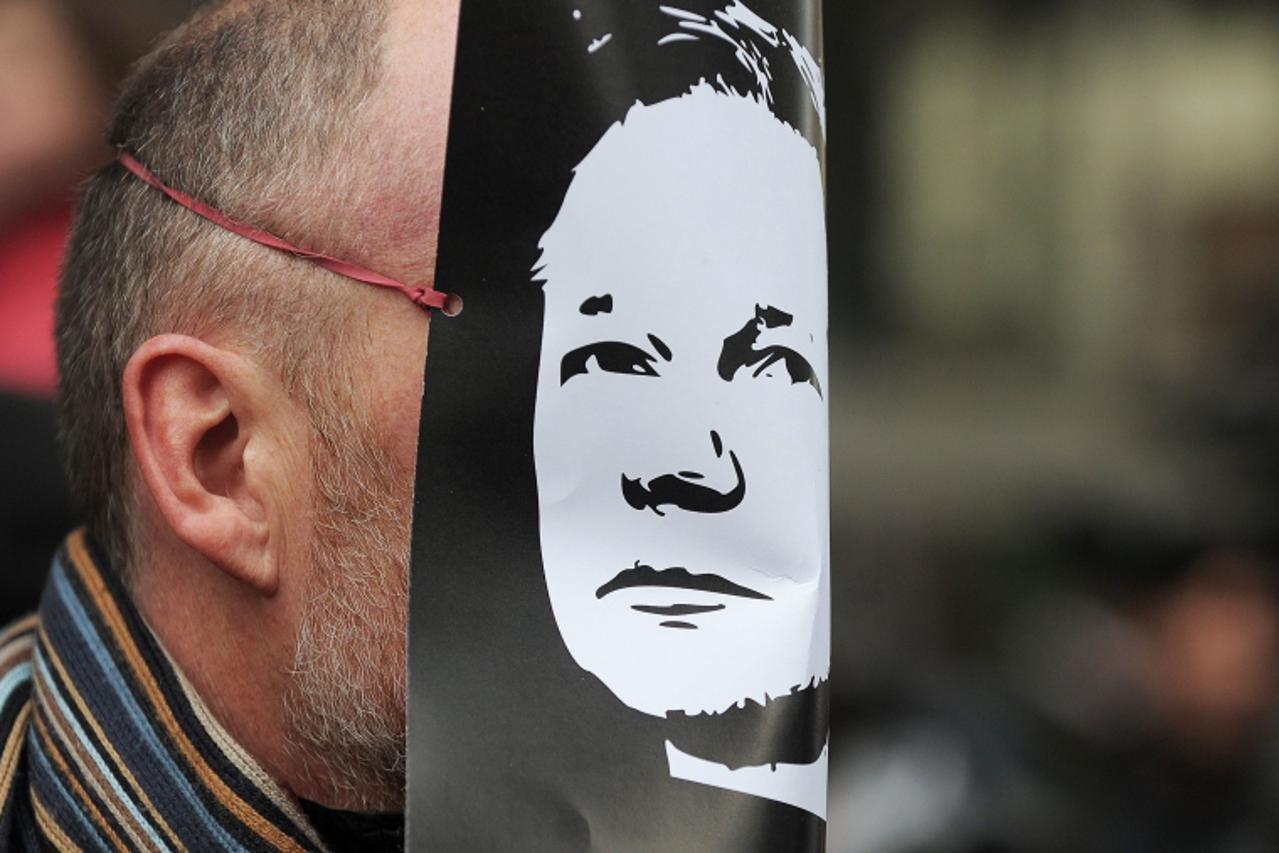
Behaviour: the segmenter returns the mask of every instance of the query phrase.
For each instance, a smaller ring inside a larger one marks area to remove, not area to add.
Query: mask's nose
[[[651,509],[659,516],[666,515],[662,507],[671,506],[688,512],[717,513],[730,511],[740,505],[746,493],[746,477],[735,452],[728,450],[728,456],[734,478],[726,491],[714,485],[725,478],[716,476],[710,479],[703,471],[684,470],[673,473],[663,473],[646,480],[640,477],[629,477],[624,472],[621,477],[622,495],[628,505],[637,510]],[[715,458],[714,468],[722,470],[725,451],[723,440],[717,431],[711,430],[710,439]]]

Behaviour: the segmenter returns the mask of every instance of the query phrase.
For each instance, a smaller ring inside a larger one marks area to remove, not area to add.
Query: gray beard
[[[406,737],[406,659],[409,544],[411,512],[411,477],[369,438],[369,430],[358,428],[337,430],[345,441],[321,440],[314,465],[317,509],[311,550],[312,576],[307,601],[296,639],[291,684],[284,700],[290,751],[316,786],[332,792],[332,806],[365,811],[401,809],[404,801]]]

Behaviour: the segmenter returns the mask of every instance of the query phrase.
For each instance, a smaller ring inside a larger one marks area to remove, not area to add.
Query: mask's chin
[[[829,680],[813,678],[807,686],[784,695],[770,698],[764,705],[750,698],[721,712],[689,714],[678,711],[667,712],[664,730],[667,739],[679,749],[690,755],[725,765],[731,769],[780,763],[808,764],[817,760],[828,740],[829,724]]]

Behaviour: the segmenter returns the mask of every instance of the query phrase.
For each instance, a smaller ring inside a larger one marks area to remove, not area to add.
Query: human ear
[[[271,454],[245,453],[248,446],[262,437],[257,413],[266,405],[260,368],[244,357],[185,335],[166,334],[146,340],[130,358],[123,374],[122,394],[130,444],[145,488],[161,516],[177,538],[227,574],[269,596],[274,593],[280,580],[270,545],[270,522],[261,490],[263,479],[257,466],[270,463]]]

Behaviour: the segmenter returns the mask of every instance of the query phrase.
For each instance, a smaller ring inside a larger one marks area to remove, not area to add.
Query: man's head
[[[421,311],[398,294],[357,284],[217,229],[114,165],[89,181],[66,263],[58,308],[63,442],[70,485],[94,535],[160,637],[234,734],[252,742],[254,726],[278,727],[289,748],[276,749],[267,733],[255,756],[312,797],[356,805],[393,805],[403,779],[404,649],[410,504],[427,321]],[[431,283],[456,10],[447,0],[393,2],[244,0],[212,5],[141,63],[126,86],[110,130],[111,143],[130,152],[171,186],[294,243],[372,267],[400,279]],[[251,685],[226,683],[237,659]]]
[[[826,455],[826,286],[823,185],[815,148],[759,100],[701,84],[687,94],[649,106],[638,105],[606,133],[577,169],[558,216],[542,239],[539,278],[544,281],[546,308],[534,432],[543,561],[555,617],[572,656],[628,705],[649,714],[719,712],[742,700],[781,696],[827,676]]]

